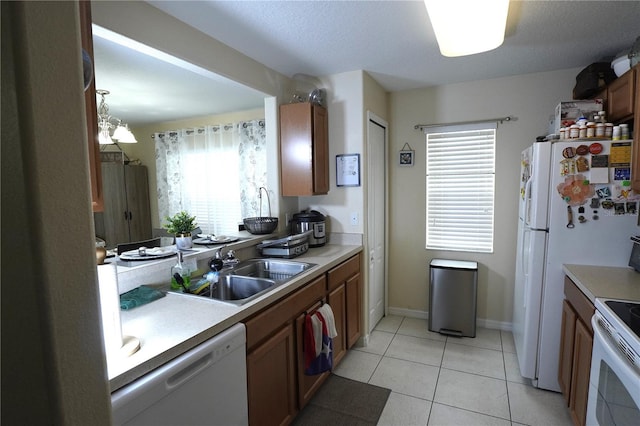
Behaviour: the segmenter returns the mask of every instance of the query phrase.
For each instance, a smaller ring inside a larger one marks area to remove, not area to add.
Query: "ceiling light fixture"
[[[424,0],[436,37],[442,55],[448,57],[455,57],[469,55],[488,51],[496,48],[503,44],[509,4],[509,0]]]
[[[116,141],[120,143],[137,143],[137,140],[126,124],[116,117],[111,116],[109,113],[109,107],[105,101],[105,95],[111,93],[107,90],[103,90],[99,89],[95,92],[102,97],[97,110],[98,117],[99,139],[99,144],[103,145],[116,143]],[[112,135],[111,134],[111,129],[115,129]]]

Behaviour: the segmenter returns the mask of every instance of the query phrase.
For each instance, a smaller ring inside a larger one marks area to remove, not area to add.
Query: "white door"
[[[380,119],[369,114],[368,129],[368,193],[367,214],[368,220],[367,230],[369,277],[369,332],[373,329],[385,314],[385,233],[386,211],[386,155],[387,123]]]

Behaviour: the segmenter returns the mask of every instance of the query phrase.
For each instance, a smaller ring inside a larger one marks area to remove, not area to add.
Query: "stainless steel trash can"
[[[476,262],[439,259],[433,259],[430,263],[430,282],[429,287],[430,291],[429,306],[429,330],[442,334],[463,337],[475,337],[476,331],[477,285],[478,266]]]

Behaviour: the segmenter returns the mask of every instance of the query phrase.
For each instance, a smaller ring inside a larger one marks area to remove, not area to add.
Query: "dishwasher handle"
[[[167,379],[165,383],[167,390],[171,390],[182,385],[184,383],[204,370],[213,364],[213,357],[211,352],[203,357],[195,361]]]

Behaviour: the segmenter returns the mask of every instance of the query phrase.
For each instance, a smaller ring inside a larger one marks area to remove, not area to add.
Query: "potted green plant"
[[[167,232],[175,235],[177,249],[187,249],[193,246],[191,232],[196,229],[197,225],[195,221],[196,218],[185,211],[177,212],[173,217],[168,216],[164,219],[168,222],[163,225]]]

